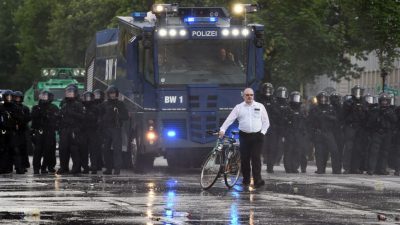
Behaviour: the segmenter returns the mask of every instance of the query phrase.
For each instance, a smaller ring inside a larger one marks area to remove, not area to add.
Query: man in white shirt
[[[243,93],[244,102],[241,103],[235,106],[223,124],[220,129],[219,136],[222,137],[230,125],[237,119],[239,123],[239,134],[241,158],[241,166],[243,178],[242,184],[246,186],[250,185],[250,172],[251,170],[254,181],[254,186],[257,187],[263,186],[265,183],[261,176],[261,152],[263,144],[264,136],[268,129],[270,124],[267,112],[263,104],[254,101],[254,91],[250,88],[246,88]],[[252,168],[250,168],[250,163],[251,161]]]

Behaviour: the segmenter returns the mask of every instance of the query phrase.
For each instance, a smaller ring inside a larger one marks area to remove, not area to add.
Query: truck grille
[[[208,130],[214,130],[218,128],[217,125],[217,119],[214,112],[196,112],[191,114],[190,121],[190,128],[191,140],[195,142],[202,143],[207,143],[211,142],[215,140],[215,137],[207,135],[206,132]]]

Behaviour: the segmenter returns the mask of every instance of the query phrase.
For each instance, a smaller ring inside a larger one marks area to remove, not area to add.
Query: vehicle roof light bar
[[[214,23],[218,22],[218,17],[188,17],[184,18],[184,20],[185,23],[194,24],[216,24]]]

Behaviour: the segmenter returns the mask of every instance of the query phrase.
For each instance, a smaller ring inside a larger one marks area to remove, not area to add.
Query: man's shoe
[[[344,169],[343,174],[350,174],[349,170],[345,170]]]
[[[39,174],[39,170],[34,170],[34,174],[37,175]]]
[[[373,172],[371,171],[367,171],[368,176],[369,175],[373,175]]]
[[[254,185],[255,188],[258,188],[265,185],[265,181],[263,180],[262,180],[255,182]]]
[[[57,171],[53,168],[48,168],[48,172],[51,173],[55,173]]]
[[[317,174],[325,174],[325,171],[320,171],[318,170],[314,172]]]
[[[97,170],[93,170],[92,172],[91,170],[91,174],[97,174]]]
[[[81,172],[84,174],[89,174],[89,169],[85,169]]]
[[[120,175],[120,170],[119,169],[115,169],[113,174],[116,175]]]
[[[342,172],[340,171],[333,171],[332,174],[342,174]]]
[[[112,173],[112,171],[107,169],[104,171],[103,170],[103,174],[106,175],[111,175]]]
[[[43,170],[42,168],[41,173],[42,174],[48,174],[48,171],[47,170]]]

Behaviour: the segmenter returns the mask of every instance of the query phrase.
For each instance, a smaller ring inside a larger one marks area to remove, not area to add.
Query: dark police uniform
[[[307,165],[307,154],[310,147],[309,142],[309,138],[306,123],[306,115],[304,111],[301,107],[301,102],[296,102],[292,101],[289,103],[291,110],[289,116],[289,125],[287,137],[287,151],[284,155],[284,159],[285,169],[287,173],[298,173],[298,168],[300,167],[302,172],[305,173]],[[301,94],[297,92],[299,96]]]
[[[8,172],[5,166],[6,165],[6,161],[5,160],[7,155],[6,152],[6,129],[5,124],[6,114],[4,109],[3,104],[0,103],[0,174]]]
[[[98,158],[101,150],[100,146],[96,143],[101,140],[98,140],[97,136],[98,118],[98,108],[93,100],[94,96],[91,92],[85,92],[83,95],[84,99],[83,104],[85,108],[85,122],[83,126],[82,134],[83,138],[82,140],[83,142],[81,158],[82,156],[82,166],[85,173],[88,168],[88,153],[90,156],[90,167],[92,174],[96,174],[98,169]],[[91,100],[87,100],[86,98],[91,98]]]
[[[263,185],[264,183],[261,176],[261,161],[260,156],[263,143],[264,135],[266,133],[269,126],[269,120],[267,112],[263,104],[253,101],[250,105],[245,102],[236,105],[223,124],[220,129],[220,131],[225,132],[232,123],[237,119],[239,123],[239,135],[241,158],[241,166],[243,178],[243,184],[246,185],[250,184],[250,172],[252,172],[255,186]],[[249,166],[251,161],[252,168]]]
[[[81,167],[80,147],[81,143],[81,132],[82,124],[84,120],[84,111],[82,103],[76,100],[76,98],[65,98],[64,103],[60,110],[60,169],[57,173],[61,174],[69,172],[69,158],[71,157],[73,162],[72,173],[80,173]]]
[[[392,130],[396,125],[398,119],[394,110],[388,105],[389,99],[388,95],[386,93],[382,93],[379,98],[379,107],[372,109],[369,115],[368,120],[368,126],[373,128],[372,138],[368,158],[368,175],[377,174],[384,175],[388,174],[386,170],[387,164],[387,157],[391,147],[392,147]]]
[[[19,107],[13,102],[6,99],[6,95],[7,96],[13,95],[11,91],[3,93],[4,102],[3,107],[5,116],[3,117],[4,121],[5,135],[5,143],[6,149],[4,157],[4,162],[5,172],[12,172],[14,166],[17,174],[25,174],[25,168],[22,162],[22,156],[20,150],[20,142],[18,133],[20,128],[20,124],[23,124],[24,118],[23,112],[22,112],[20,107]]]
[[[119,175],[122,164],[122,126],[124,121],[128,120],[128,113],[124,103],[116,99],[109,99],[101,105],[99,114],[101,118],[100,117],[101,128],[103,133],[104,141],[104,156],[107,156],[112,150],[112,157],[105,157],[105,164],[106,170],[102,173],[107,175],[111,174],[112,169],[114,166],[114,174]],[[108,97],[110,90],[118,96],[118,89],[112,86],[110,86],[107,92]]]
[[[350,173],[358,173],[361,157],[361,140],[363,140],[361,135],[364,133],[361,131],[366,121],[366,112],[361,101],[361,99],[357,99],[353,97],[353,98],[346,101],[343,105],[343,114],[344,128],[345,144],[342,161],[345,174]]]
[[[316,161],[317,169],[316,173],[321,174],[325,173],[326,165],[329,158],[329,154],[331,155],[332,163],[332,172],[335,174],[341,174],[341,165],[339,153],[336,141],[333,132],[334,128],[338,122],[337,117],[335,111],[332,106],[328,102],[328,98],[327,93],[323,92],[317,95],[318,105],[310,110],[308,120],[313,133],[312,139],[315,147],[315,157]]]
[[[35,148],[34,147],[33,163],[34,173],[38,174],[40,169],[42,173],[54,172],[55,149],[54,148],[56,140],[56,128],[57,130],[59,112],[58,108],[49,101],[45,101],[39,100],[39,103],[37,105],[33,106],[31,115],[32,117],[32,140],[34,144]]]
[[[278,112],[272,109],[276,103],[276,99],[273,95],[274,90],[271,83],[265,83],[261,85],[260,90],[256,95],[256,101],[262,103],[267,111],[270,119],[270,126],[267,133],[265,134],[263,148],[262,152],[264,164],[267,164],[267,173],[273,173],[273,167],[275,163],[278,154],[277,153],[278,147],[276,146],[277,142],[277,134],[276,129],[279,116]]]

